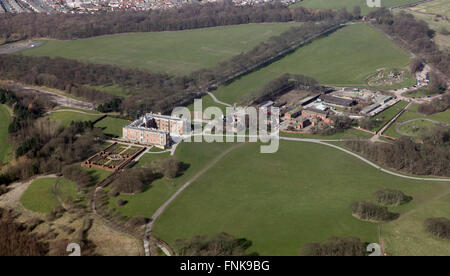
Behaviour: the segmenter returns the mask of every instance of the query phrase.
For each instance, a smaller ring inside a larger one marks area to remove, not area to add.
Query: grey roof
[[[354,100],[337,97],[329,95],[321,95],[320,98],[322,100],[325,102],[332,104],[344,106],[351,106],[354,102]]]

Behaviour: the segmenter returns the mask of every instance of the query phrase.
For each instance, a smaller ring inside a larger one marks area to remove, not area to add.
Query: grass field
[[[180,161],[189,166],[182,176],[172,179],[160,179],[152,183],[148,189],[141,193],[136,195],[122,195],[109,201],[110,208],[114,209],[127,217],[138,216],[151,217],[158,208],[184,183],[204,167],[218,154],[232,145],[228,143],[184,143],[179,145],[174,156]],[[154,160],[158,158],[169,157],[165,152],[160,154],[147,154],[141,159],[137,165],[138,167],[148,165]],[[118,207],[116,203],[118,198],[124,199],[130,201],[124,206]]]
[[[152,153],[146,154],[141,158],[136,166],[137,167],[149,167],[154,160],[166,158],[170,156],[170,153],[168,152],[164,152],[160,153]]]
[[[450,194],[417,208],[407,216],[396,221],[387,224],[382,227],[382,236],[386,252],[391,255],[426,256],[450,256],[450,241],[446,240],[438,239],[427,233],[423,224],[426,219],[434,217],[445,217],[450,218]]]
[[[262,24],[249,24],[168,32],[132,33],[102,36],[93,38],[65,41],[48,40],[43,42],[42,46],[20,52],[27,55],[46,56],[57,56],[91,62],[112,64],[155,71],[160,71],[172,74],[186,74],[196,70],[212,66],[221,61],[249,50],[256,45],[272,36],[280,34],[289,28],[300,23],[266,23]]]
[[[102,117],[102,115],[91,113],[93,114],[84,114],[72,111],[68,109],[66,110],[58,112],[51,113],[48,117],[52,120],[53,120],[57,121],[61,123],[61,125],[65,126],[69,125],[72,121],[92,121],[92,122]]]
[[[370,8],[367,4],[367,0],[304,0],[293,5],[294,6],[302,6],[306,8],[317,9],[321,10],[328,9],[333,9],[335,10],[343,8],[347,8],[348,11],[351,12],[355,6],[360,6],[362,14],[364,15],[368,14],[371,10],[375,10],[377,8]],[[417,0],[381,0],[381,6],[386,7],[390,7],[402,5],[411,3],[420,2]]]
[[[364,87],[366,78],[380,68],[402,68],[410,62],[409,54],[398,47],[386,37],[366,24],[356,24],[345,27],[326,37],[316,40],[309,44],[298,49],[293,53],[257,71],[244,76],[228,85],[219,87],[215,94],[218,99],[231,104],[245,97],[246,95],[285,73],[304,74],[312,77],[321,83],[335,86]]]
[[[262,255],[297,255],[299,250],[305,243],[322,241],[331,236],[356,236],[367,242],[378,242],[377,224],[356,220],[350,213],[348,206],[353,201],[370,199],[374,192],[383,188],[399,189],[414,197],[414,201],[392,211],[405,212],[430,198],[440,194],[443,189],[448,188],[448,183],[428,183],[404,179],[385,174],[367,165],[356,158],[342,152],[319,145],[304,143],[281,141],[280,150],[275,154],[260,154],[258,144],[248,144],[230,153],[210,170],[185,190],[168,208],[156,222],[153,231],[154,235],[172,244],[177,238],[188,238],[200,234],[213,235],[223,231],[231,234],[238,238],[246,238],[254,243],[248,252],[257,252]]]
[[[10,121],[11,115],[11,111],[8,107],[4,105],[0,105],[0,165],[7,162],[9,158],[8,157],[11,152],[11,147],[7,141],[8,133],[8,129]]]
[[[102,128],[104,133],[115,137],[122,137],[123,133],[123,127],[129,124],[131,122],[127,120],[110,117],[107,117],[95,124],[95,128],[96,127]]]
[[[434,120],[442,123],[449,124],[450,124],[450,109],[444,112],[434,114],[427,116],[418,112],[418,109],[419,105],[417,104],[412,104],[408,109],[408,110],[403,113],[392,126],[387,129],[384,134],[394,137],[398,137],[402,136],[396,131],[397,125],[410,120],[411,120],[423,118],[428,119]]]
[[[405,124],[399,127],[399,131],[408,135],[416,137],[423,133],[430,133],[429,131],[433,129],[433,128],[437,126],[437,124],[432,122],[421,119],[419,119]]]
[[[33,182],[26,191],[21,198],[21,202],[25,208],[37,212],[44,213],[48,213],[55,207],[59,205],[59,203],[56,196],[53,192],[53,186],[58,178],[41,178],[43,179],[38,179]]]

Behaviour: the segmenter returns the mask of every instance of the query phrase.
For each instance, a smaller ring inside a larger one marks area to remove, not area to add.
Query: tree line
[[[393,143],[372,143],[368,141],[360,140],[345,141],[345,145],[353,151],[359,153],[368,158],[384,166],[390,167],[395,170],[411,174],[422,175],[450,176],[450,149],[449,144],[450,130],[435,131],[433,137],[426,138],[422,143],[417,143],[412,139],[408,137],[403,137],[397,140]]]
[[[23,14],[6,14],[0,15],[0,42],[11,42],[26,39],[41,37],[60,39],[72,39],[92,37],[101,35],[134,32],[148,32],[171,31],[251,23],[278,22],[298,21],[302,22],[313,21],[318,21],[351,16],[355,18],[360,17],[360,9],[356,9],[351,13],[344,9],[339,11],[326,10],[318,11],[307,9],[302,7],[290,8],[280,3],[269,3],[252,6],[235,6],[230,0],[214,3],[200,4],[194,3],[175,9],[143,11],[123,11],[88,14],[64,14],[60,13],[52,14],[39,13]]]

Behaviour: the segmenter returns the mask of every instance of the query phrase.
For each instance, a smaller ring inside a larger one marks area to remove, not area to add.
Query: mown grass
[[[26,50],[20,53],[28,55],[57,57],[56,56],[97,63],[104,63],[180,75],[187,74],[196,70],[213,66],[221,61],[249,50],[256,45],[272,36],[280,34],[289,28],[300,23],[267,23],[262,24],[249,24],[167,32],[131,33],[101,36],[92,38],[66,41],[48,40],[43,42],[42,46]]]
[[[240,78],[227,85],[219,87],[214,93],[218,99],[230,104],[238,102],[246,97],[252,91],[256,90],[270,81],[286,73],[310,75],[322,84],[349,87],[365,87],[366,78],[381,68],[402,68],[410,63],[410,57],[408,53],[401,49],[381,33],[365,24],[355,24],[343,28],[325,37],[316,40],[307,45],[299,48],[293,53],[261,69]]]
[[[438,217],[445,217],[450,218],[450,194],[432,201],[417,208],[409,215],[396,221],[391,222],[383,226],[381,231],[385,250],[389,255],[414,256],[450,256],[450,241],[437,238],[425,231],[424,221],[429,218]]]
[[[63,126],[67,126],[68,125],[73,121],[73,122],[80,121],[85,122],[90,121],[92,122],[100,118],[103,115],[91,114],[84,114],[72,111],[68,109],[67,110],[55,112],[50,114],[48,117],[49,119],[57,121]]]
[[[394,211],[403,213],[417,206],[422,202],[441,193],[448,183],[440,183],[415,181],[388,175],[345,153],[320,145],[305,143],[281,141],[279,151],[274,154],[259,154],[259,145],[250,143],[230,153],[198,180],[190,186],[172,203],[155,223],[153,231],[154,235],[171,244],[178,238],[187,238],[201,234],[212,235],[222,232],[227,232],[238,238],[245,238],[253,242],[248,252],[257,252],[262,255],[297,255],[301,247],[307,242],[320,242],[331,236],[356,236],[367,242],[378,242],[377,224],[358,220],[351,215],[348,204],[357,200],[370,200],[375,191],[386,188],[399,189],[414,197],[414,202],[392,209]]]
[[[123,127],[131,123],[130,121],[122,119],[110,117],[106,117],[100,121],[95,124],[95,127],[102,128],[104,133],[111,136],[116,137],[122,137],[123,133]]]
[[[24,207],[32,211],[43,213],[48,213],[55,207],[60,205],[56,196],[53,191],[53,186],[56,182],[58,178],[42,178],[34,181],[24,193],[20,200]]]

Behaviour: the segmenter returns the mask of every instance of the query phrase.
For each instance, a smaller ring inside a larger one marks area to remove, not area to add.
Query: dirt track
[[[0,54],[9,54],[23,50],[30,48],[37,47],[41,45],[41,42],[35,41],[21,41],[23,42],[19,42],[7,44],[0,46]]]

